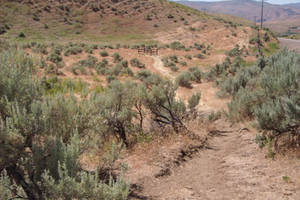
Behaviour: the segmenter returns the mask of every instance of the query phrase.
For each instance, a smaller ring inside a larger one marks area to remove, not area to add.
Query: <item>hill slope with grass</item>
[[[22,31],[26,37],[43,40],[44,39],[76,39],[95,40],[99,41],[108,39],[113,40],[122,40],[151,39],[153,33],[168,30],[189,23],[198,18],[206,18],[205,14],[162,0],[143,0],[139,1],[133,0],[119,0],[106,1],[102,0],[84,1],[43,1],[39,0],[31,1],[32,0],[10,1],[2,0],[0,10],[0,24],[2,32],[2,37],[17,37]]]
[[[225,25],[234,26],[241,25],[232,18],[226,19],[225,17],[221,19],[203,12],[195,10],[173,2],[169,2],[165,0],[116,0],[106,1],[102,0],[84,1],[69,1],[16,0],[12,1],[2,0],[0,8],[0,38],[11,39],[27,38],[29,40],[39,40],[62,41],[71,40],[76,41],[107,42],[124,43],[134,41],[157,41],[164,42],[164,36],[171,32],[176,32],[179,28],[183,28],[181,32],[194,33],[196,29],[197,31],[207,32],[207,26],[212,34],[215,29],[221,30]],[[189,37],[189,34],[184,35],[184,37]],[[228,33],[222,33],[224,36]]]

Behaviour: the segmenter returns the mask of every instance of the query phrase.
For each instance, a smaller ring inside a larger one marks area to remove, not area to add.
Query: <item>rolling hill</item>
[[[64,42],[70,40],[75,41],[106,42],[121,43],[144,42],[148,43],[159,42],[168,42],[172,39],[194,40],[191,35],[200,34],[199,39],[204,37],[200,36],[205,33],[205,41],[213,41],[217,37],[231,35],[230,27],[238,25],[243,28],[250,25],[240,18],[227,16],[217,17],[198,10],[187,7],[177,3],[164,0],[91,0],[76,1],[68,0],[64,1],[52,0],[1,0],[0,13],[0,38],[16,40],[23,39],[18,36],[25,36],[27,40],[43,41],[47,40]],[[225,24],[229,25],[229,28],[224,29]],[[253,33],[249,32],[249,37]]]
[[[256,16],[256,22],[260,22],[261,3],[253,0],[232,0],[230,1],[218,2],[184,1],[179,1],[179,3],[186,5],[199,10],[204,11],[215,13],[221,13],[228,14],[241,17],[248,20],[253,22]],[[270,28],[277,32],[283,33],[284,32],[300,32],[300,3],[281,5],[270,4],[266,2],[265,7],[264,17],[265,25]]]
[[[0,32],[4,38],[15,37],[22,32],[27,36],[33,39],[42,40],[46,39],[57,40],[62,38],[67,39],[80,39],[95,41],[117,40],[121,41],[151,39],[153,34],[162,31],[170,30],[193,22],[197,19],[207,18],[206,14],[188,8],[165,0],[117,0],[105,1],[107,0],[78,1],[66,0],[68,1],[38,0],[13,0],[15,1],[2,0],[0,8]]]

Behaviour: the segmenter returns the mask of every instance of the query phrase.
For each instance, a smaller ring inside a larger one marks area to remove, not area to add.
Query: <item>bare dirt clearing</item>
[[[287,39],[283,38],[279,38],[281,48],[282,47],[287,47],[289,49],[294,50],[299,53],[300,53],[300,40]]]

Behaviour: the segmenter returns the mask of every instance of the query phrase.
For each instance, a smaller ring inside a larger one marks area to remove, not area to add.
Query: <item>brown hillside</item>
[[[6,29],[7,34],[1,37],[16,37],[20,32],[24,32],[25,35],[33,39],[44,39],[73,38],[91,40],[121,40],[125,41],[129,40],[148,39],[152,39],[152,33],[168,30],[190,23],[197,19],[207,17],[205,14],[191,10],[163,0],[118,0],[106,1],[102,0],[84,1],[77,1],[29,0],[8,1],[2,0],[0,10],[0,25]]]
[[[151,43],[155,41],[163,42],[178,38],[170,37],[170,33],[174,34],[179,33],[179,38],[188,39],[195,37],[199,37],[209,42],[214,40],[221,35],[229,39],[231,34],[238,25],[238,33],[243,27],[232,19],[218,18],[173,2],[169,2],[165,0],[134,0],[106,1],[102,0],[84,1],[59,1],[49,0],[45,1],[39,0],[18,0],[12,1],[2,0],[0,10],[0,37],[8,39],[16,39],[22,31],[25,35],[27,40],[38,40],[63,41],[75,40],[97,42],[124,43],[135,41]],[[245,35],[253,35],[251,31]],[[202,33],[207,36],[202,37]],[[1,29],[4,30],[1,35]]]

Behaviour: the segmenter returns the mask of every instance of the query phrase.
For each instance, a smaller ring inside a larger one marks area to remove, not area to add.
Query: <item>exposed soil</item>
[[[158,56],[152,56],[153,60],[154,58],[154,62],[153,66],[156,71],[161,75],[168,78],[174,79],[174,75],[173,75],[171,70],[169,68],[165,67],[164,66],[164,65],[160,57]]]
[[[245,129],[241,129],[242,126],[232,126],[227,122],[221,120],[215,124],[218,131],[212,131],[209,137],[208,145],[204,148],[191,159],[183,163],[175,168],[166,170],[166,176],[157,176],[151,177],[151,170],[158,170],[148,165],[147,173],[131,174],[137,182],[132,182],[141,189],[137,192],[141,198],[132,198],[135,199],[150,199],[173,200],[193,200],[214,199],[218,200],[245,199],[249,200],[258,199],[265,200],[288,199],[299,199],[300,191],[300,172],[299,160],[279,157],[276,161],[266,157],[266,153],[258,148],[257,144],[253,143],[254,133]],[[137,170],[141,169],[145,170],[145,166],[141,166]],[[284,177],[290,177],[284,181]]]
[[[294,50],[299,53],[300,53],[300,40],[287,39],[283,38],[279,38],[281,48],[282,47],[286,47],[290,49]]]
[[[190,127],[195,133],[199,135],[200,141],[191,143],[183,137],[176,137],[166,142],[147,147],[143,151],[139,151],[138,157],[136,151],[127,159],[130,169],[127,174],[127,176],[134,187],[131,199],[177,200],[268,200],[299,199],[300,193],[300,165],[299,158],[284,157],[279,155],[272,159],[267,156],[267,150],[261,150],[254,141],[256,131],[244,124],[232,124],[223,118],[215,122],[204,122],[200,124],[195,123]],[[203,118],[212,111],[217,111],[226,108],[226,103],[229,99],[219,99],[213,94],[216,90],[211,83],[201,83],[197,89],[202,92],[203,99],[199,108]],[[160,62],[155,58],[154,67],[159,70],[162,74],[167,75],[164,68],[162,68]],[[187,93],[185,90],[179,89],[179,96],[184,97],[190,95],[192,92]]]

